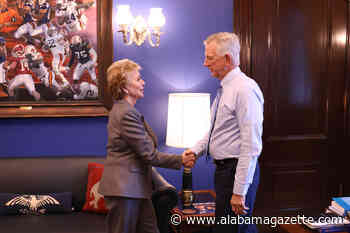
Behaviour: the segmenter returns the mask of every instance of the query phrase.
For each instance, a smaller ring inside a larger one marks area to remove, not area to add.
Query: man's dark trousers
[[[238,224],[232,225],[228,221],[235,222],[231,219],[236,216],[236,222],[238,223],[237,215],[233,212],[231,207],[230,202],[232,196],[233,188],[235,177],[236,168],[238,160],[235,159],[231,161],[220,165],[218,164],[216,165],[215,176],[216,205],[216,222],[220,221],[222,217],[226,218],[227,224],[216,224],[214,228],[214,233],[256,233],[258,232],[255,224]],[[245,204],[249,209],[246,215],[239,215],[242,217],[252,216],[253,209],[257,190],[259,182],[260,170],[258,162],[257,164],[252,183],[249,187],[246,197]]]

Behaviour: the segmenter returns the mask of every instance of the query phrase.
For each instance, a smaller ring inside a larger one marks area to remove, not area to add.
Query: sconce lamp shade
[[[188,148],[193,146],[199,140],[209,131],[210,123],[210,93],[169,93],[168,108],[167,135],[166,136],[166,145],[174,147],[183,148]]]
[[[151,8],[150,10],[150,14],[148,20],[148,25],[151,27],[161,27],[165,25],[165,17],[162,12],[162,8]]]
[[[120,25],[128,25],[132,23],[133,17],[130,10],[130,6],[128,5],[119,5],[117,8],[117,12],[116,16],[117,24]]]
[[[148,20],[148,24],[143,16],[138,16],[134,18],[131,12],[129,5],[118,5],[117,8],[116,18],[116,22],[118,26],[118,32],[122,33],[123,37],[123,41],[126,45],[130,45],[134,43],[138,46],[141,46],[145,42],[146,38],[152,47],[159,47],[160,43],[160,37],[163,33],[161,32],[161,28],[165,23],[165,17],[162,12],[162,8],[150,8],[150,14]]]

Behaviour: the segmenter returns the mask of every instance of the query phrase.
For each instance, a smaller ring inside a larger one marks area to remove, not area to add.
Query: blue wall
[[[204,57],[204,49],[202,41],[211,33],[222,31],[233,31],[233,0],[192,0],[188,1],[182,0],[171,1],[151,0],[116,0],[114,4],[129,4],[134,16],[141,15],[148,17],[150,7],[162,7],[166,20],[166,24],[163,29],[164,33],[161,38],[161,44],[159,48],[151,48],[147,43],[140,47],[124,45],[119,34],[114,32],[114,60],[128,58],[133,60],[142,66],[141,74],[146,82],[145,98],[139,101],[136,106],[143,114],[158,136],[161,146],[160,150],[168,152],[182,153],[182,150],[164,146],[166,128],[168,92],[210,92],[213,99],[219,84],[202,65]],[[0,156],[4,157],[13,156],[29,157],[36,156],[100,155],[104,157],[107,138],[106,129],[107,117],[98,118],[50,118],[16,119],[0,119],[0,126],[1,133],[0,140]],[[207,163],[203,157],[198,163],[193,171],[193,184],[195,189],[213,188],[213,166],[211,162]],[[159,169],[177,188],[181,188],[181,172],[167,169]]]

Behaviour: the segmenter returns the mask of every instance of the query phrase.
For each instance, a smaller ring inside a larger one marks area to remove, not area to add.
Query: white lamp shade
[[[194,146],[197,141],[203,138],[204,135],[209,131],[210,123],[210,93],[169,93],[168,112],[167,130],[166,141],[166,145],[174,147],[183,148],[188,148]]]
[[[130,6],[128,5],[119,5],[117,8],[117,12],[116,16],[117,24],[120,25],[128,25],[132,23],[133,18],[132,14],[130,10]]]
[[[165,22],[165,17],[162,12],[162,8],[151,8],[150,10],[150,14],[148,20],[148,25],[151,27],[160,27],[164,26]]]

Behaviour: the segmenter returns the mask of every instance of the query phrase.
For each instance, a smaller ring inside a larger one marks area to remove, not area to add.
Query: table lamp
[[[199,140],[209,131],[210,123],[210,93],[170,93],[168,101],[168,119],[167,124],[166,145],[168,146],[180,148],[189,148],[195,145],[195,143]],[[194,209],[192,204],[194,199],[192,187],[192,168],[184,168],[183,175],[182,197],[183,207],[183,213],[193,213]]]

